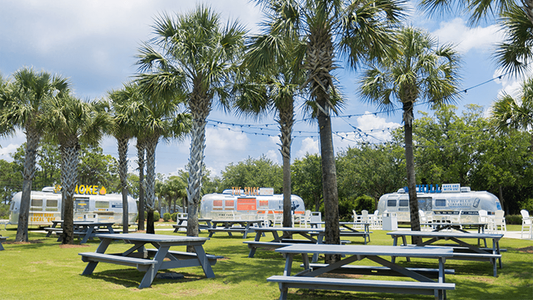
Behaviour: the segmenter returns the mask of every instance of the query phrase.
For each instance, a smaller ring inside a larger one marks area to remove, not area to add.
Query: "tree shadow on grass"
[[[126,268],[128,269],[123,269],[96,271],[90,275],[79,275],[96,280],[103,280],[110,283],[123,286],[126,288],[137,288],[140,284],[146,272],[140,272],[132,268]],[[185,272],[175,272],[166,270],[158,271],[158,274],[163,273],[178,273],[184,276],[183,278],[177,279],[162,279],[156,277],[153,281],[151,286],[171,283],[176,284],[206,279],[205,275],[201,275]]]

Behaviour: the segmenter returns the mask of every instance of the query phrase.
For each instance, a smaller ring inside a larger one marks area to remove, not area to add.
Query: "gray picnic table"
[[[297,288],[356,291],[434,295],[436,299],[446,299],[446,290],[455,290],[455,284],[445,282],[445,274],[453,274],[454,270],[445,270],[444,265],[446,259],[453,256],[452,248],[440,247],[406,247],[363,245],[296,244],[275,250],[285,255],[286,261],[283,275],[269,277],[266,281],[279,283],[280,299],[286,299],[289,288]],[[398,256],[431,258],[438,259],[438,268],[433,269],[421,268],[407,268],[383,258],[383,256]],[[385,276],[403,276],[416,281],[393,281],[383,280],[343,278],[336,278],[321,276],[328,273],[359,274]],[[309,262],[308,254],[324,254],[341,255],[346,258],[331,264],[313,264]],[[294,256],[301,254],[303,259],[303,270],[291,276]],[[382,266],[349,265],[350,263],[367,259]]]
[[[174,233],[180,232],[179,231],[179,229],[183,228],[187,229],[187,224],[188,218],[186,217],[179,217],[177,220],[177,224],[173,224],[174,229]],[[199,224],[198,230],[200,233],[202,229],[207,229],[212,228],[211,218],[198,218],[198,223],[206,223],[204,224]]]
[[[451,246],[445,245],[453,249],[454,253],[453,257],[449,259],[481,261],[490,261],[493,265],[493,276],[497,278],[497,260],[499,263],[499,267],[502,268],[501,253],[499,245],[500,238],[503,238],[503,234],[470,233],[449,231],[434,231],[430,232],[424,231],[395,231],[386,233],[392,236],[394,247],[398,244],[398,238],[402,238],[402,246],[408,246],[406,236],[417,236],[421,238],[422,242],[421,246],[429,246],[441,240],[450,241],[454,242],[455,244]],[[470,239],[487,239],[492,240],[492,248],[481,248],[475,244],[465,242]],[[434,245],[440,247],[442,245]]]
[[[325,229],[321,228],[308,228],[286,227],[262,227],[258,228],[255,228],[256,235],[254,241],[245,241],[244,243],[250,248],[249,257],[253,259],[257,248],[275,249],[298,243],[311,244],[319,244],[323,243],[325,233]],[[270,241],[261,241],[261,237],[266,237],[265,233],[271,233],[274,239]],[[304,238],[302,239],[294,239],[292,235],[298,235]],[[313,262],[318,261],[318,255],[313,257]],[[291,236],[288,239],[287,236]],[[281,233],[281,235],[277,233]]]
[[[339,222],[340,230],[340,236],[360,236],[364,238],[364,242],[365,246],[367,243],[367,239],[368,237],[368,242],[370,242],[370,233],[369,228],[371,223],[367,222]],[[311,227],[314,228],[318,227],[318,225],[323,225],[326,223],[322,221],[318,222],[310,222]],[[363,226],[363,231],[358,231],[354,226],[359,225]]]
[[[486,228],[487,224],[488,223],[470,222],[461,223],[447,222],[430,222],[426,223],[422,223],[419,225],[424,226],[432,227],[433,231],[451,230],[455,230],[466,233],[469,233],[469,231],[463,229],[463,227],[472,227],[477,228],[477,232],[480,233],[485,233],[484,229]]]
[[[211,220],[212,227],[207,229],[209,233],[209,237],[212,237],[213,234],[217,232],[227,232],[231,237],[233,232],[239,232],[243,233],[243,238],[246,238],[248,233],[253,231],[257,228],[261,227],[264,220],[257,220]],[[238,224],[240,226],[234,226]]]
[[[115,233],[113,228],[114,222],[90,221],[73,221],[74,229],[73,233],[80,238],[80,244],[86,243],[90,239],[94,238],[97,233],[102,233],[103,230],[107,233]],[[46,237],[48,237],[55,232],[58,236],[57,242],[62,240],[63,228],[59,228],[56,226],[65,222],[62,220],[54,220],[52,227],[44,228],[47,233]]]
[[[150,287],[159,270],[197,266],[201,266],[207,279],[216,277],[210,265],[216,264],[217,256],[206,254],[202,246],[209,238],[198,237],[178,236],[151,234],[97,234],[96,236],[102,240],[95,252],[89,252],[79,253],[82,257],[83,261],[88,263],[82,275],[88,275],[92,274],[98,263],[103,262],[137,267],[137,271],[146,272],[138,288]],[[128,244],[134,244],[131,248],[122,253],[105,253],[112,241],[121,240]],[[170,248],[176,246],[193,246],[195,253],[170,251]],[[154,245],[155,249],[149,249],[144,247],[148,244]]]

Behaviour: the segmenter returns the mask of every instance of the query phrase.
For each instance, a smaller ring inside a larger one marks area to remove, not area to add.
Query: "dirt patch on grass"
[[[516,249],[520,252],[529,253],[529,254],[533,254],[533,246],[530,246],[528,247]]]
[[[76,248],[89,247],[89,245],[85,245],[73,244],[62,244],[58,246],[61,248]]]
[[[363,275],[353,274],[342,274],[330,273],[327,273],[320,275],[320,277],[333,278],[343,278],[354,279],[358,279],[363,278]]]

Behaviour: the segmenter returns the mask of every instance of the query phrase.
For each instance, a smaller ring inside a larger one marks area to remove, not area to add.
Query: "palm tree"
[[[127,170],[128,172],[127,159],[128,141],[134,136],[136,128],[134,105],[130,105],[136,93],[135,88],[131,85],[126,85],[120,90],[109,92],[109,97],[111,101],[113,116],[113,125],[111,128],[111,133],[116,139],[118,144],[119,162],[119,174],[122,192],[123,218],[123,232],[128,234],[128,200],[127,202],[128,193]]]
[[[136,84],[132,84],[127,92],[130,101],[128,105],[134,119],[138,148],[142,147],[139,152],[143,154],[146,150],[146,184],[141,182],[145,195],[145,205],[148,211],[146,233],[155,233],[154,221],[155,201],[155,181],[156,177],[155,170],[155,151],[160,139],[168,139],[172,138],[181,139],[190,131],[190,115],[186,113],[179,113],[181,98],[174,95],[165,98],[160,95],[149,94],[149,89]],[[141,162],[141,154],[139,158]]]
[[[280,127],[281,152],[283,160],[283,227],[292,227],[291,212],[291,155],[292,131],[295,117],[294,106],[295,98],[301,94],[301,87],[305,80],[302,63],[306,45],[295,36],[278,35],[271,27],[276,21],[271,19],[264,34],[253,37],[246,53],[244,65],[247,69],[248,76],[244,76],[244,82],[236,85],[236,89],[241,91],[236,102],[236,107],[246,114],[250,113],[255,116],[272,111],[277,111],[278,116],[277,121]]]
[[[414,106],[416,102],[424,101],[434,106],[455,101],[458,96],[458,71],[460,59],[457,53],[451,45],[444,45],[437,48],[435,40],[427,33],[415,28],[409,27],[400,30],[398,38],[400,45],[401,55],[397,57],[386,57],[380,60],[366,71],[361,81],[361,93],[363,100],[374,103],[383,109],[393,111],[396,99],[402,107],[404,127],[405,153],[410,209],[411,230],[420,231],[420,226],[418,204],[417,198],[412,135],[414,118]],[[418,240],[413,239],[413,243],[418,244]]]
[[[151,45],[146,44],[142,47],[138,62],[142,71],[150,72],[139,76],[138,81],[150,91],[160,95],[177,92],[184,94],[192,119],[192,136],[189,163],[188,198],[188,224],[187,235],[192,236],[198,236],[198,208],[201,197],[203,159],[204,155],[206,118],[210,112],[215,99],[227,107],[235,64],[240,57],[243,44],[244,31],[238,23],[229,23],[224,29],[220,24],[220,16],[207,7],[199,6],[192,13],[184,15],[178,15],[174,18],[164,14],[158,18],[154,27],[156,37],[152,40],[154,46],[161,48],[161,53],[157,52]]]
[[[74,239],[73,230],[74,193],[77,182],[78,163],[79,163],[78,155],[80,147],[80,141],[90,144],[97,144],[102,136],[105,128],[110,124],[109,116],[105,110],[105,104],[98,102],[85,102],[69,94],[61,97],[55,97],[47,100],[44,104],[46,108],[46,114],[43,118],[43,127],[48,133],[47,138],[60,144],[61,160],[61,181],[63,197],[62,206],[64,219],[63,244],[72,244]]]
[[[0,128],[6,129],[4,134],[11,134],[18,128],[23,130],[26,135],[26,144],[22,191],[20,212],[16,237],[15,241],[28,241],[28,223],[30,200],[33,179],[35,172],[35,162],[38,145],[43,133],[43,128],[40,123],[42,116],[47,114],[43,107],[43,102],[50,98],[59,97],[68,92],[69,85],[67,79],[44,72],[36,72],[30,68],[22,68],[13,74],[14,81],[9,86],[8,93],[4,93],[4,97],[0,101]]]
[[[530,132],[531,136],[531,150],[533,155],[533,78],[529,78],[522,83],[521,92],[518,99],[514,99],[511,95],[507,94],[503,95],[500,99],[493,104],[491,118],[498,131],[507,132],[511,129],[522,129]]]
[[[471,24],[477,24],[481,19],[485,18],[489,15],[496,16],[503,27],[506,37],[505,41],[497,45],[497,49],[495,55],[496,60],[504,71],[508,71],[517,75],[525,72],[533,56],[531,49],[533,25],[533,1],[529,0],[459,0],[455,1],[441,0],[421,0],[420,5],[426,11],[433,13],[443,10],[447,10],[455,5],[461,13],[466,10],[471,13],[470,20]]]
[[[306,50],[304,62],[304,68],[307,73],[305,85],[309,90],[311,98],[308,102],[318,122],[320,137],[326,229],[326,243],[333,244],[340,244],[337,183],[334,151],[332,138],[331,115],[336,112],[336,106],[340,96],[334,85],[334,76],[333,72],[337,67],[336,53],[346,58],[350,67],[355,69],[362,59],[379,57],[395,49],[394,37],[391,28],[402,16],[400,5],[403,1],[399,0],[371,1],[302,0],[256,0],[256,2],[264,6],[272,17],[276,21],[272,27],[278,32],[283,32],[287,35],[295,34],[301,37],[306,43]]]

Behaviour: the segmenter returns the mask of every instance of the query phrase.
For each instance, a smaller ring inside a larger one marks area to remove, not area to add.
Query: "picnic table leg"
[[[150,265],[145,274],[139,286],[139,288],[143,288],[150,287],[153,281],[156,276],[159,269],[163,263],[164,259],[168,252],[169,248],[169,246],[159,246],[158,250],[155,256],[154,255],[154,260],[158,262],[155,264]]]
[[[202,245],[196,245],[194,247],[198,260],[204,271],[205,276],[208,278],[215,278],[215,275],[212,269],[205,252]]]
[[[104,253],[107,248],[111,242],[113,240],[109,239],[103,239],[100,244],[96,250],[97,253]],[[82,275],[88,275],[92,274],[98,263],[99,262],[88,262],[87,266],[86,267],[82,273]]]
[[[84,237],[80,242],[80,244],[83,244],[87,242],[89,238],[92,238],[94,231],[94,226],[88,226],[86,233]]]

